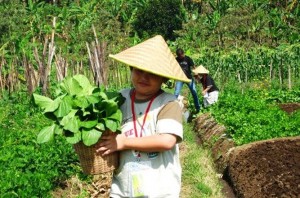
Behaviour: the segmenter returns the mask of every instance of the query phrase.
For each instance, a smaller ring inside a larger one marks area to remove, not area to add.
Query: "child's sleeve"
[[[173,134],[177,136],[177,142],[178,142],[182,141],[183,135],[182,116],[182,111],[180,106],[178,102],[176,101],[172,101],[165,105],[158,114],[157,123],[156,129],[159,134],[167,133],[169,134]]]

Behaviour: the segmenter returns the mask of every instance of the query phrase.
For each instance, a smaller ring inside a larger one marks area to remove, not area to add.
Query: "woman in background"
[[[218,100],[219,90],[211,76],[210,77],[209,72],[204,66],[200,65],[195,69],[191,71],[194,73],[195,80],[201,83],[203,88],[202,90],[202,94],[204,98],[203,101],[204,103],[204,107],[206,107],[217,102]]]

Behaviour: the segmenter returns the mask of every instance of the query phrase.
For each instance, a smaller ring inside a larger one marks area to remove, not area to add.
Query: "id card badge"
[[[132,183],[131,196],[134,197],[145,197],[148,193],[147,185],[145,184],[146,182],[142,174],[136,172],[132,174]]]
[[[151,180],[152,182],[151,175],[151,169],[149,169],[149,163],[151,162],[140,162],[136,167],[136,171],[132,171],[131,174],[129,182],[131,183],[131,187],[130,192],[131,197],[147,198],[149,194],[151,191]]]

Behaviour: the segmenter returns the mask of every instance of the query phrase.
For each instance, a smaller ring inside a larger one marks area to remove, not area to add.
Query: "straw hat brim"
[[[187,78],[171,51],[164,40],[162,36],[158,35],[139,44],[129,48],[119,53],[114,55],[111,54],[108,56],[118,61],[130,66],[153,74],[164,77],[168,79],[172,79],[181,81],[186,82],[190,82],[190,79]]]

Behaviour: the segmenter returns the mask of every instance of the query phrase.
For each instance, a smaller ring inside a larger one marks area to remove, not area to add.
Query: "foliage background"
[[[106,57],[110,53],[115,53],[157,34],[163,35],[174,52],[179,47],[185,49],[186,53],[192,56],[196,63],[205,65],[221,81],[226,81],[229,76],[241,82],[268,77],[270,81],[277,79],[283,85],[288,78],[292,82],[299,77],[299,58],[300,49],[299,45],[300,37],[299,31],[300,23],[300,8],[298,0],[287,0],[283,1],[275,0],[245,0],[241,1],[209,0],[178,0],[174,1],[166,0],[160,1],[106,0],[102,1],[94,0],[78,0],[74,1],[66,0],[14,0],[10,1],[2,0],[0,6],[0,27],[1,87],[10,86],[7,77],[8,73],[15,72],[18,79],[13,80],[13,85],[26,78],[24,58],[38,70],[38,61],[34,52],[37,47],[38,53],[45,62],[50,61],[44,53],[46,46],[45,40],[51,39],[53,32],[55,49],[53,65],[61,56],[70,68],[80,64],[89,71],[90,63],[86,45],[95,41],[95,36],[101,42],[105,42],[107,46],[105,52],[105,64],[108,68],[109,79],[118,78],[118,86],[129,83],[128,77],[122,79],[127,70],[121,67],[121,72],[117,64]],[[72,71],[69,69],[68,75],[73,75]],[[92,32],[94,24],[96,35]],[[53,76],[48,81],[54,80]],[[112,75],[118,73],[123,75]]]
[[[32,91],[53,96],[53,88],[60,80],[57,76],[59,66],[63,66],[66,77],[79,73],[87,75],[93,81],[97,76],[90,70],[93,64],[89,55],[89,47],[93,56],[101,54],[100,62],[107,71],[106,87],[116,90],[130,85],[129,69],[107,58],[109,53],[116,53],[157,34],[163,34],[173,52],[179,47],[184,49],[187,55],[191,56],[197,65],[202,64],[210,70],[210,74],[214,77],[221,91],[220,102],[207,111],[211,111],[218,121],[227,125],[229,133],[238,144],[275,137],[299,135],[299,113],[289,116],[280,111],[276,105],[282,102],[299,102],[300,72],[300,8],[299,1],[294,0],[153,0],[37,0],[0,0],[0,169],[0,197],[50,197],[50,191],[59,186],[61,181],[75,174],[83,178],[78,167],[78,160],[71,147],[64,140],[43,145],[36,144],[36,135],[41,128],[48,124],[38,109],[32,105],[31,96]],[[206,196],[218,194],[219,185],[214,189],[214,184],[205,184],[197,181],[204,176],[188,168],[199,165],[197,161],[187,161],[183,180],[196,185],[190,189],[196,189]],[[42,78],[47,77],[46,82],[39,81],[33,89],[31,79],[35,76]],[[188,159],[194,158],[193,153],[188,153]],[[47,83],[47,92],[41,92]],[[102,45],[105,51],[98,50]],[[200,176],[190,178],[191,174]],[[189,108],[193,108],[192,101]],[[196,193],[193,197],[200,197]]]

